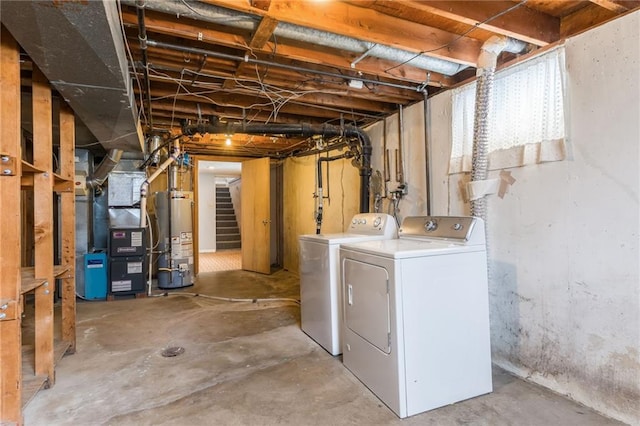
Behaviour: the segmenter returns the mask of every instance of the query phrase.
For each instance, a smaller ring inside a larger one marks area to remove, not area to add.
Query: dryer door
[[[344,279],[345,323],[348,328],[373,345],[387,354],[391,351],[389,338],[390,334],[389,293],[388,286],[389,275],[386,269],[382,267],[346,258],[343,263]]]

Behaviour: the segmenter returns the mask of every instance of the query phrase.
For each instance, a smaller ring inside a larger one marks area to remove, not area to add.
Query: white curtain
[[[565,159],[564,74],[564,47],[561,46],[527,61],[496,73],[494,84],[494,94],[490,112],[489,137],[489,168],[493,170]],[[452,147],[449,173],[457,173],[470,171],[473,139],[473,124],[475,108],[475,82],[453,90]]]

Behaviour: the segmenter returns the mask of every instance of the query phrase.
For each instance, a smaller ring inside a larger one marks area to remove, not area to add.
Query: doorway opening
[[[198,160],[198,206],[197,210],[199,227],[198,231],[199,245],[199,273],[235,270],[242,269],[241,234],[240,222],[241,208],[241,162],[208,161]]]
[[[206,157],[196,159],[196,176],[194,189],[196,196],[195,223],[195,240],[197,273],[224,271],[241,269],[268,274],[272,273],[281,268],[283,264],[284,238],[283,207],[283,162],[266,159],[260,159],[237,161]],[[255,265],[258,260],[262,268],[258,269]],[[257,169],[258,162],[263,164]],[[243,205],[246,211],[243,216]]]

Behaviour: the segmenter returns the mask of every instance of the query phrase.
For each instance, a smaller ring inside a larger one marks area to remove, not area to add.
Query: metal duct
[[[317,125],[305,124],[261,124],[229,123],[221,124],[217,122],[213,123],[188,124],[183,126],[182,132],[186,135],[203,134],[207,133],[214,134],[237,133],[251,134],[292,135],[307,137],[318,135],[326,138],[340,136],[348,138],[357,138],[361,151],[361,163],[359,168],[360,182],[360,213],[369,212],[369,182],[371,174],[371,158],[372,150],[370,138],[363,130],[355,126],[349,125],[339,126],[324,124]]]
[[[487,179],[488,169],[488,147],[489,139],[488,135],[490,110],[492,99],[494,77],[497,64],[497,59],[500,53],[510,46],[510,39],[502,36],[493,36],[483,44],[478,60],[476,88],[476,98],[474,122],[474,129],[472,162],[471,181],[482,181]],[[471,201],[471,216],[481,217],[486,223],[486,195]]]
[[[116,2],[111,1],[55,2],[2,0],[0,4],[0,16],[3,23],[55,88],[68,103],[80,119],[107,150],[114,148],[137,152],[142,152],[143,139],[137,116],[137,109],[135,105]]]
[[[123,151],[119,149],[110,150],[96,169],[92,177],[88,178],[86,183],[88,188],[96,188],[102,186],[104,182],[107,178],[109,174],[116,166],[120,160],[123,153]]]
[[[392,47],[360,40],[345,36],[288,23],[280,22],[274,31],[276,37],[286,38],[323,46],[362,54],[399,63],[406,63],[415,67],[440,73],[449,76],[453,75],[466,68],[465,65],[423,55],[416,56],[417,52],[408,51]],[[256,30],[261,18],[257,16],[233,11],[200,2],[187,4],[177,1],[151,1],[146,4],[147,9],[160,12],[242,29],[252,31]],[[135,6],[136,0],[122,0],[123,4]],[[524,43],[514,40],[514,44],[520,43],[524,48]],[[519,48],[518,52],[523,49]]]

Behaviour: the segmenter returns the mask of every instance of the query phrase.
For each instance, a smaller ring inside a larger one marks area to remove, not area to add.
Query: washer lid
[[[299,238],[300,241],[308,241],[323,244],[337,244],[352,243],[375,240],[388,239],[390,236],[382,235],[343,233],[339,233],[335,234],[315,234],[301,235]]]
[[[451,254],[467,252],[485,251],[485,245],[473,245],[449,242],[440,240],[433,240],[393,239],[395,240],[370,241],[355,243],[347,243],[341,245],[341,252],[363,253],[398,259]]]
[[[299,236],[299,240],[322,242],[330,244],[346,242],[350,238],[358,238],[360,242],[369,239],[383,239],[398,238],[398,232],[395,218],[387,214],[377,213],[361,213],[355,215],[350,222],[346,231],[342,233],[326,234],[308,234]]]

